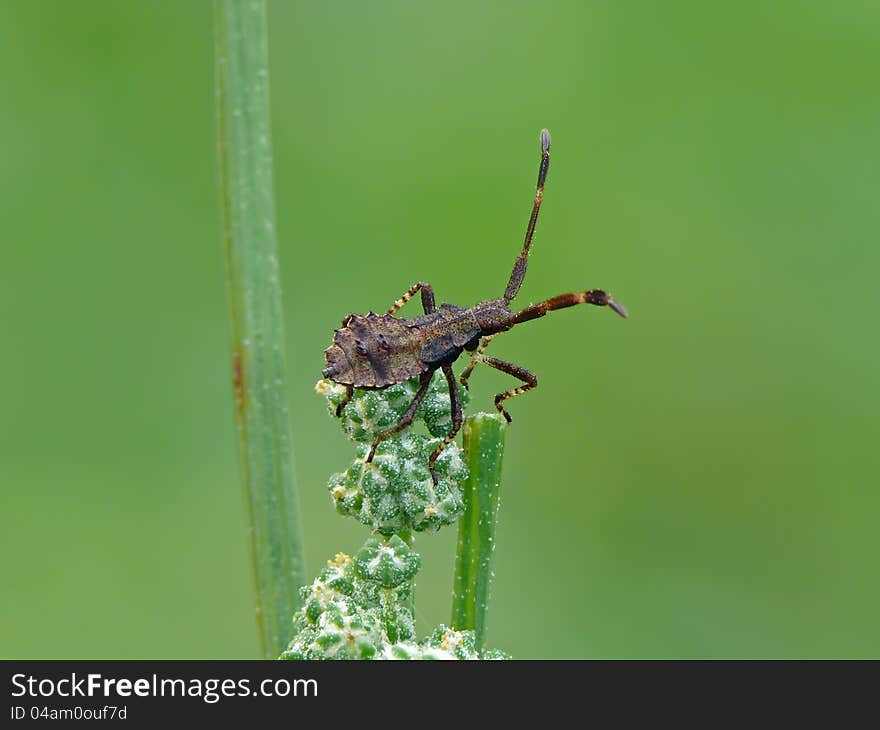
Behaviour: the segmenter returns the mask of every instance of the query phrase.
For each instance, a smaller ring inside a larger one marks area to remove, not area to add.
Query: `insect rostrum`
[[[545,128],[541,133],[541,157],[534,203],[521,252],[515,261],[504,295],[499,299],[484,301],[467,308],[445,303],[437,307],[432,286],[421,281],[409,288],[385,314],[348,315],[336,331],[333,344],[325,352],[327,365],[322,376],[347,387],[347,398],[336,410],[340,416],[355,387],[380,389],[416,376],[420,376],[420,386],[408,408],[395,426],[376,436],[366,461],[371,462],[379,443],[410,425],[425,395],[434,372],[441,368],[448,384],[452,409],[452,425],[450,431],[429,458],[430,473],[436,486],[435,461],[461,428],[462,418],[461,398],[451,366],[465,350],[471,353],[472,360],[459,379],[465,388],[475,365],[482,363],[519,379],[524,384],[495,396],[495,407],[510,421],[510,417],[503,404],[505,400],[537,387],[537,377],[521,366],[483,355],[490,340],[518,324],[543,316],[550,311],[580,304],[607,306],[624,318],[627,311],[603,290],[597,289],[559,295],[516,312],[509,307],[523,282],[550,161],[550,134]],[[395,315],[416,293],[420,293],[425,314],[412,318],[400,318]]]

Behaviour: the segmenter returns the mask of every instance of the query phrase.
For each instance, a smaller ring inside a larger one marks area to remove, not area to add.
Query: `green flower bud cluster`
[[[371,443],[377,435],[396,425],[412,401],[419,387],[419,377],[414,378],[380,389],[355,389],[351,399],[344,409],[340,420],[344,431],[353,442]],[[416,421],[423,420],[431,436],[444,437],[451,429],[451,406],[448,386],[442,373],[439,369],[434,374],[425,397],[416,413]],[[337,407],[345,400],[347,387],[326,379],[318,381],[315,387],[316,392],[326,398],[329,411],[335,416]],[[470,398],[467,389],[459,389],[463,408],[468,405]]]
[[[423,421],[431,437],[413,432],[412,426],[380,443],[371,463],[365,463],[374,437],[397,424],[414,397],[418,384],[418,377],[380,390],[355,390],[340,419],[345,432],[357,446],[357,457],[345,472],[334,474],[327,483],[337,511],[341,514],[352,516],[385,536],[407,530],[434,530],[454,522],[464,509],[459,485],[467,476],[467,468],[457,443],[449,444],[440,455],[435,466],[439,484],[434,485],[428,469],[429,459],[451,426],[449,393],[445,380],[438,372],[432,380],[427,394],[415,416]],[[332,413],[345,397],[346,387],[322,379],[316,387],[317,392],[325,396]]]
[[[481,659],[508,658],[503,653],[491,651],[480,653],[476,650],[473,633],[455,631],[442,626],[421,642],[416,642],[411,610],[407,607],[413,578],[420,566],[420,556],[399,537],[394,536],[387,540],[371,538],[353,558],[341,552],[330,562],[317,579],[302,591],[303,607],[294,617],[295,635],[281,659]]]
[[[438,660],[496,660],[511,659],[510,655],[498,650],[485,650],[480,652],[476,649],[474,632],[470,631],[459,631],[440,625],[431,635],[417,644],[407,643],[399,643],[386,649],[383,659]]]
[[[396,535],[388,543],[380,544],[375,540],[369,541],[353,560],[349,555],[340,552],[327,566],[313,583],[302,590],[303,606],[294,616],[295,635],[281,659],[375,659],[382,655],[387,645],[400,641],[414,640],[413,616],[407,606],[412,586],[410,580],[420,565],[419,557]],[[389,587],[388,581],[394,582],[400,575],[401,581]],[[382,578],[377,580],[370,577],[370,572]],[[370,559],[370,552],[376,553],[376,557]]]
[[[336,509],[340,514],[352,516],[385,536],[406,530],[425,531],[453,523],[464,509],[459,483],[467,476],[467,468],[457,447],[450,445],[439,457],[435,466],[439,483],[434,485],[428,469],[428,459],[442,440],[406,432],[402,437],[386,440],[380,444],[371,463],[365,462],[370,446],[366,444],[358,444],[357,457],[345,472],[334,474],[328,484]]]
[[[378,536],[371,537],[353,557],[341,553],[331,560],[313,583],[302,589],[303,605],[293,618],[295,634],[281,659],[486,659],[509,658],[501,652],[477,650],[475,634],[441,626],[420,642],[415,634],[412,610],[413,581],[422,560],[400,534],[411,535],[413,531],[436,530],[455,521],[464,510],[460,484],[469,476],[462,450],[454,443],[447,445],[434,464],[438,482],[433,484],[428,461],[451,428],[451,402],[446,380],[439,371],[433,377],[414,418],[424,424],[427,434],[411,426],[380,442],[370,463],[365,462],[376,436],[398,425],[419,389],[419,377],[378,390],[356,389],[338,418],[345,433],[355,446],[357,456],[345,471],[332,475],[328,486],[337,511],[370,526]],[[320,380],[315,390],[324,397],[333,416],[347,397],[347,388],[329,380]],[[462,391],[463,406],[469,401],[467,391]]]

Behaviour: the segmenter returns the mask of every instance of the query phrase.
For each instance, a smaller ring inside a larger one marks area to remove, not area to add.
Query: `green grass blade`
[[[500,414],[479,413],[466,419],[463,432],[465,456],[470,474],[463,486],[465,506],[465,512],[460,519],[453,594],[452,624],[457,630],[474,630],[478,650],[483,648],[485,637],[492,574],[491,569],[500,493],[501,470],[506,423]]]
[[[284,341],[276,234],[269,110],[269,85],[265,1],[215,0],[215,63],[219,177],[232,336],[232,364],[237,424],[255,582],[257,618],[264,658],[276,658],[285,647],[292,631],[291,618],[299,603],[298,588],[305,582],[298,500],[294,478],[285,373]]]

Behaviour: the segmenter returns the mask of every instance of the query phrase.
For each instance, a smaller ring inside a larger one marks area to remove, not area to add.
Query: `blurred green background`
[[[270,2],[272,110],[292,422],[310,576],[338,551],[356,551],[367,530],[333,512],[324,482],[351,459],[351,448],[313,390],[333,328],[348,311],[382,310],[418,278],[432,282],[440,299],[465,305],[501,294],[529,216],[542,126],[553,132],[553,162],[522,303],[582,288],[606,287],[631,310],[628,322],[590,306],[556,313],[498,339],[492,353],[535,370],[542,387],[511,404],[489,644],[522,657],[880,657],[877,288],[880,181],[879,6],[872,2],[693,2],[331,3]],[[254,657],[258,654],[230,387],[229,339],[215,169],[211,3],[7,1],[0,4],[0,208],[2,212],[0,492],[0,655],[7,657]],[[455,534],[448,530],[420,538],[419,630],[448,620]],[[487,409],[509,378],[483,368],[473,378],[474,407]]]

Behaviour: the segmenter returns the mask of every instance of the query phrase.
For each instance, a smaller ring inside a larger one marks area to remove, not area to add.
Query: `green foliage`
[[[467,419],[464,428],[464,441],[469,471],[469,475],[463,486],[465,512],[460,521],[453,592],[452,622],[455,627],[474,630],[477,646],[481,647],[485,637],[490,589],[493,575],[492,562],[500,497],[501,469],[507,423],[500,414],[479,413]]]
[[[420,557],[397,536],[386,541],[370,538],[354,558],[340,552],[311,584],[302,590],[303,607],[294,616],[295,636],[280,659],[327,659],[393,660],[410,659],[500,659],[509,657],[498,651],[478,651],[474,634],[470,631],[456,631],[441,625],[422,641],[416,641],[412,614],[407,605],[411,588],[410,580],[420,565]]]
[[[312,584],[302,590],[303,607],[294,617],[295,636],[281,658],[286,659],[375,659],[391,643],[414,639],[412,614],[405,605],[411,588],[409,582],[390,588],[377,581],[359,575],[350,556],[340,552],[325,568]]]
[[[511,659],[509,655],[499,650],[488,650],[482,651],[477,648],[474,632],[469,630],[460,631],[441,625],[430,635],[420,643],[421,656],[412,658],[431,659],[455,659],[460,660],[483,659]]]
[[[421,563],[419,555],[399,537],[394,535],[386,542],[374,538],[369,540],[354,557],[355,574],[362,579],[375,581],[384,588],[395,588],[412,579],[418,571]]]
[[[384,441],[379,446],[371,463],[365,462],[369,449],[368,445],[362,444],[357,447],[357,457],[345,472],[334,474],[327,483],[337,511],[341,514],[352,516],[384,535],[388,535],[410,529],[415,531],[434,530],[454,522],[464,508],[459,482],[468,474],[460,449],[454,444],[445,449],[436,462],[438,485],[434,485],[428,469],[428,459],[442,439],[406,433],[401,437]]]
[[[469,476],[462,450],[452,442],[437,460],[438,485],[433,485],[427,461],[451,426],[451,403],[445,378],[434,377],[416,417],[424,422],[431,436],[414,433],[410,427],[381,442],[371,463],[365,461],[375,436],[397,424],[416,393],[418,378],[380,390],[356,390],[340,417],[341,427],[355,445],[358,457],[346,471],[332,476],[328,485],[338,512],[355,517],[385,537],[370,537],[354,557],[339,553],[311,585],[302,590],[303,608],[293,617],[296,634],[281,659],[455,659],[508,658],[502,652],[481,651],[481,643],[473,631],[458,631],[441,625],[422,641],[416,641],[412,615],[413,581],[422,563],[419,554],[400,536],[453,523],[464,508],[460,483]],[[332,416],[346,396],[346,387],[322,379],[315,390],[326,398]]]
[[[428,469],[428,459],[442,440],[439,436],[430,437],[413,432],[411,427],[379,444],[371,464],[365,461],[374,437],[396,424],[415,395],[418,378],[380,390],[356,390],[340,419],[343,430],[356,445],[357,457],[345,471],[331,476],[327,486],[339,514],[354,517],[385,536],[408,530],[418,531],[434,530],[453,523],[464,509],[460,485],[468,473],[461,449],[453,442],[442,452],[436,463],[438,485],[434,485]],[[416,414],[432,434],[446,434],[451,421],[448,389],[444,378],[434,376],[426,397]],[[329,409],[333,414],[345,395],[345,387],[322,379],[315,389],[327,398]]]
[[[281,293],[277,272],[278,247],[276,238],[272,156],[269,129],[268,57],[265,2],[243,4],[233,0],[215,0],[215,58],[218,167],[232,345],[232,378],[244,496],[248,511],[257,623],[264,657],[275,657],[289,638],[287,618],[297,607],[297,590],[305,579],[298,500],[294,476],[289,421]]]
[[[418,390],[419,379],[415,377],[380,390],[356,389],[351,400],[346,406],[340,420],[343,430],[352,442],[371,443],[376,436],[397,424]],[[451,406],[447,383],[441,372],[437,370],[432,378],[428,391],[416,414],[416,422],[423,421],[429,433],[436,437],[444,437],[451,427]],[[347,387],[325,379],[316,383],[316,393],[326,397],[329,411],[334,415],[338,405],[343,402]],[[460,389],[463,409],[469,404],[470,396],[467,390]]]

